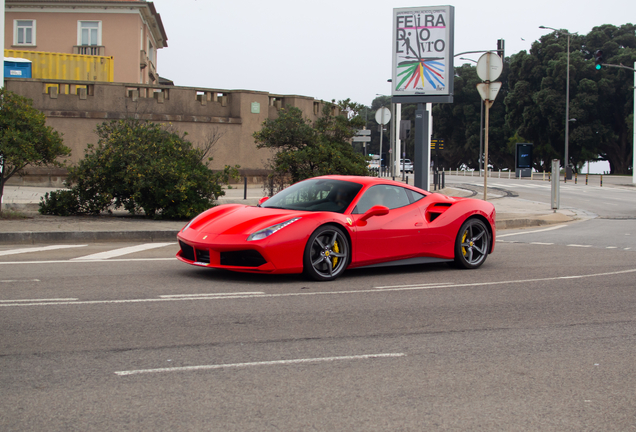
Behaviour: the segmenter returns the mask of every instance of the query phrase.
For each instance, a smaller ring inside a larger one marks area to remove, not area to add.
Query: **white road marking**
[[[551,243],[537,242],[530,242],[530,244],[539,245],[552,245],[555,243]]]
[[[54,298],[50,299],[26,299],[4,300],[0,300],[0,303],[17,303],[38,302],[49,302],[70,301],[76,301],[79,299],[77,298]]]
[[[134,246],[126,247],[89,255],[81,257],[75,258],[72,260],[104,260],[129,254],[143,251],[178,244],[175,242],[171,242],[169,243],[148,243]]]
[[[0,283],[6,283],[25,282],[40,282],[40,280],[38,279],[25,279],[19,280],[21,279],[17,279],[15,280],[0,280]]]
[[[3,256],[26,253],[46,251],[71,248],[85,247],[88,245],[57,245],[42,247],[36,247],[16,249],[10,250],[0,251],[0,256]]]
[[[606,249],[617,249],[617,247],[613,246],[610,246],[606,247]]]
[[[234,293],[214,293],[192,294],[166,295],[159,295],[160,298],[184,298],[199,297],[214,297],[229,296],[233,296],[255,294],[264,294],[264,292],[238,292]]]
[[[450,282],[443,282],[439,283],[434,283],[422,284],[418,286],[424,287],[423,288],[428,286],[437,287],[444,285],[452,285],[452,283]],[[385,287],[374,287],[377,289],[382,289]]]
[[[32,261],[10,262],[0,262],[0,265],[30,264],[57,264],[80,263],[103,263],[126,262],[133,262],[156,261],[177,261],[176,257],[172,257],[170,258],[148,258],[126,259],[111,259],[107,260],[101,259],[94,259],[90,260],[86,259],[80,260],[61,260],[39,261]]]
[[[195,297],[157,298],[109,300],[102,300],[44,303],[6,304],[0,304],[0,307],[21,306],[83,305],[124,304],[202,300],[216,300],[266,298],[277,298],[290,297],[313,296],[346,295],[384,292],[391,291],[409,291],[448,288],[464,288],[486,286],[539,283],[569,279],[578,279],[636,273],[636,268],[626,270],[602,273],[544,278],[516,280],[482,282],[453,284],[441,283],[437,285],[425,285],[419,284],[375,287],[371,289],[343,291],[305,292],[282,293],[276,294],[244,294],[233,296]]]
[[[380,358],[393,358],[406,356],[406,353],[385,353],[379,354],[355,355],[334,357],[282,360],[242,363],[192,366],[167,368],[147,369],[124,371],[118,371],[114,374],[121,376],[126,376],[139,374],[192,371],[234,368],[241,368],[261,366],[284,365],[288,365],[324,362],[362,360]]]
[[[573,244],[568,244],[567,246],[571,247],[575,247],[588,248],[593,246],[591,245],[583,245]]]
[[[496,238],[498,239],[503,237],[514,236],[512,235],[530,234],[534,233],[543,232],[559,229],[568,226],[566,225],[559,225],[548,228],[530,231],[517,232],[513,233],[503,234],[497,234]]]

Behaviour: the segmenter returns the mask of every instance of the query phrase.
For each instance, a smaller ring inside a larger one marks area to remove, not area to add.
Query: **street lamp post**
[[[568,157],[569,137],[569,92],[570,50],[570,37],[573,34],[566,30],[557,30],[557,29],[545,26],[541,26],[538,28],[545,29],[549,29],[563,35],[567,35],[567,61],[566,84],[566,102],[565,125],[565,161],[564,159],[565,176],[564,181],[567,181],[568,168],[570,166]]]

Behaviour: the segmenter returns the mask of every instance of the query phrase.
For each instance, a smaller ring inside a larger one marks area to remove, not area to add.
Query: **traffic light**
[[[505,54],[505,41],[504,39],[500,39],[498,40],[497,41],[497,53],[500,57],[503,61],[504,60]]]
[[[603,53],[601,50],[597,50],[594,55],[595,59],[595,65],[596,70],[601,70],[603,65],[604,60],[603,57]]]
[[[411,121],[409,120],[401,120],[400,125],[400,140],[406,140],[410,137],[411,133]]]

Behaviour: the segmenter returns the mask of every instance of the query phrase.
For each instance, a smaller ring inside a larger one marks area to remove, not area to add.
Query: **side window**
[[[361,198],[353,213],[360,214],[364,213],[372,207],[376,205],[382,205],[392,209],[403,207],[411,203],[407,194],[407,190],[401,187],[388,185],[377,185],[368,189]]]
[[[411,199],[412,204],[413,203],[418,201],[426,197],[426,195],[410,190],[407,189],[407,194],[409,194]]]
[[[14,41],[13,45],[19,45],[36,46],[36,20],[14,20]]]

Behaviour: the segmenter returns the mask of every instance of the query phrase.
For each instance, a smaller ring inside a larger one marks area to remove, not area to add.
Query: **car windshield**
[[[293,210],[316,211],[328,211],[342,213],[347,209],[350,204],[362,187],[362,185],[357,183],[331,179],[309,179],[295,184],[285,189],[263,203],[260,207],[269,208],[277,208]]]

